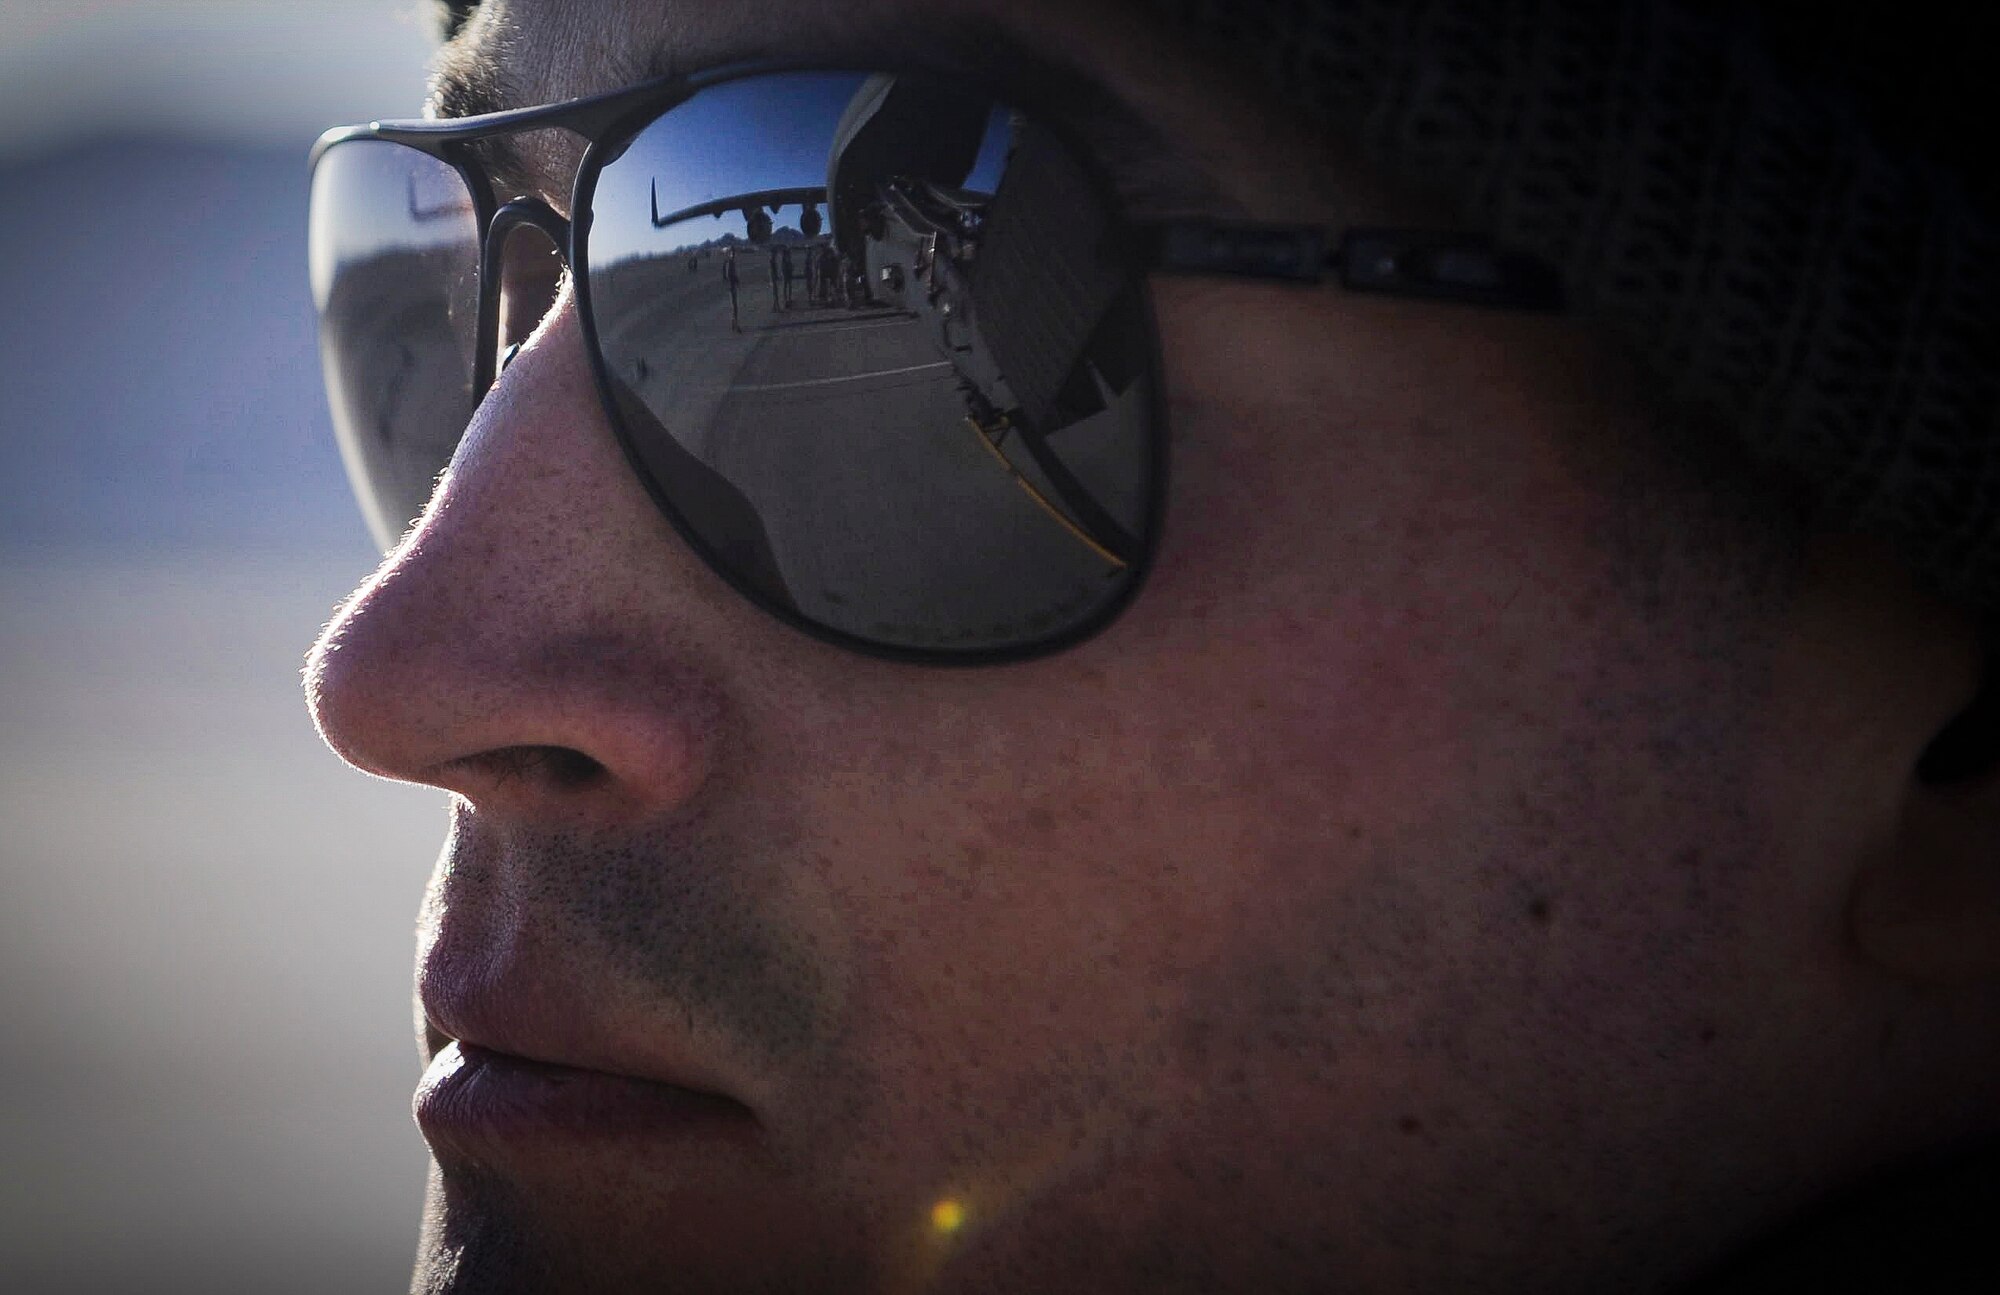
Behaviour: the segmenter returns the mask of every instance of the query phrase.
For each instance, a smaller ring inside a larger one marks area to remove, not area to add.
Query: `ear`
[[[1908,983],[1935,985],[2000,982],[2000,652],[2000,637],[1988,626],[1985,682],[1977,697],[1935,737],[1912,773],[1910,790],[1894,841],[1855,881],[1849,910],[1850,930],[1864,957],[1882,971]]]

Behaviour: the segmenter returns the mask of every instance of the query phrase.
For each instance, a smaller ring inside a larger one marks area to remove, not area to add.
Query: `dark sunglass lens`
[[[606,384],[633,459],[693,542],[734,581],[776,608],[842,634],[892,648],[975,654],[1051,645],[1098,623],[1129,593],[1148,544],[1158,469],[1148,314],[1137,276],[1124,267],[1100,193],[1073,152],[1036,122],[938,81],[882,76],[788,74],[735,81],[706,90],[643,129],[596,180],[588,240],[588,311]]]
[[[473,360],[477,331],[478,236],[472,198],[455,169],[412,148],[374,138],[338,142],[322,154],[314,171],[309,228],[309,264],[333,420],[351,480],[376,537],[387,548],[423,509],[437,477],[447,465],[473,410]]]

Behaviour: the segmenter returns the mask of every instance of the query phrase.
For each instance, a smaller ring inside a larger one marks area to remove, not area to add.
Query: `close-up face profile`
[[[452,822],[417,923],[418,1123],[434,1157],[415,1291],[1574,1291],[1691,1289],[1832,1202],[2000,1135],[2000,728],[1989,678],[2000,466],[1983,340],[1975,201],[1882,220],[1932,239],[1886,270],[1840,250],[1848,222],[1875,182],[1721,20],[1675,6],[1289,5],[1230,21],[1203,5],[490,0],[452,7],[425,120],[332,130],[315,150],[309,265],[333,420],[359,501],[387,554],[312,648],[306,691],[322,736],[357,769],[449,792]],[[1898,292],[1900,333],[1835,333]],[[1872,136],[1850,147],[1894,180],[1903,161]],[[1772,171],[1765,153],[1801,138],[1806,161]],[[1595,56],[1632,64],[1549,87]]]

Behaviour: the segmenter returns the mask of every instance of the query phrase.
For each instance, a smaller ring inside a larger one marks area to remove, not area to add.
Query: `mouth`
[[[428,1064],[413,1097],[413,1116],[439,1161],[539,1170],[583,1158],[666,1157],[682,1163],[700,1151],[761,1142],[762,1122],[745,1097],[746,1068],[728,1064],[720,1031],[709,1030],[697,1042],[676,1012],[623,1008],[600,985],[594,995],[578,985],[579,974],[511,943],[504,958],[465,953],[467,936],[444,931],[419,960],[418,991]]]
[[[649,1079],[532,1059],[452,1039],[436,1052],[416,1091],[412,1110],[425,1138],[440,1158],[486,1163],[511,1159],[525,1152],[602,1143],[657,1145],[662,1142],[743,1142],[755,1138],[756,1122],[745,1105],[718,1094]]]

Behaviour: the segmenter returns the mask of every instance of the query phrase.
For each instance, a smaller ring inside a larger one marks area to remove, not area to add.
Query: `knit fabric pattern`
[[[1222,51],[1311,121],[1354,137],[1390,172],[1453,199],[1472,226],[1561,268],[1574,308],[1614,331],[1648,365],[1667,394],[1734,429],[1755,456],[1803,480],[1827,524],[1892,536],[1945,593],[2000,612],[2000,269],[1990,183],[1899,141],[1893,147],[1857,104],[1772,57],[1759,24],[1724,6],[1669,0],[1166,0],[1158,8],[1208,49]]]

